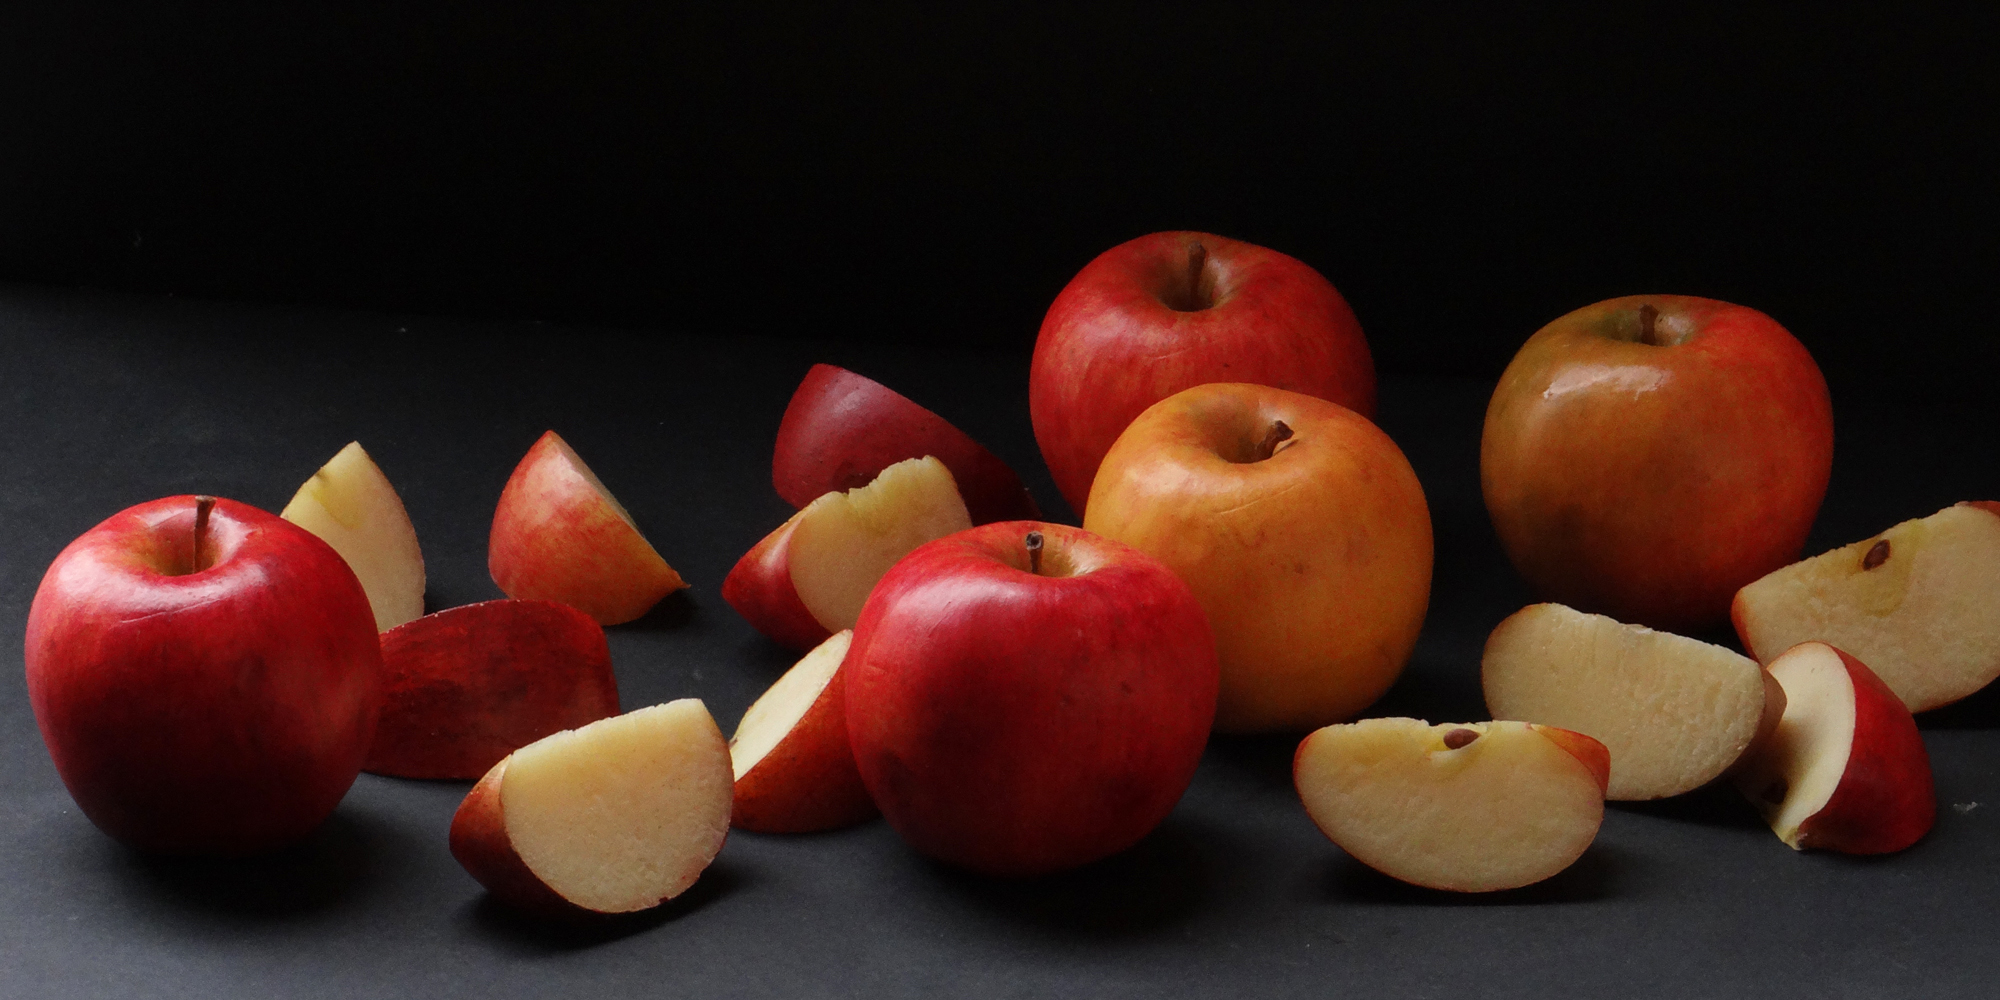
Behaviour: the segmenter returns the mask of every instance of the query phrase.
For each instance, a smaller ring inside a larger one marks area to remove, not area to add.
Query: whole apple
[[[1737,589],[1798,558],[1828,484],[1833,448],[1832,410],[1825,381],[1807,350],[1777,322],[1753,309],[1703,298],[1650,295],[1607,300],[1558,318],[1529,339],[1503,373],[1487,411],[1481,450],[1481,486],[1496,531],[1515,568],[1548,600],[1667,630],[1687,630],[1722,621]]]
[[[25,651],[27,686],[36,719],[60,776],[85,815],[110,836],[146,852],[237,855],[273,848],[301,838],[327,818],[356,778],[369,747],[378,716],[381,657],[373,613],[361,585],[344,560],[325,541],[277,516],[230,500],[178,495],[116,513],[74,541],[53,561],[29,612]]]
[[[1171,811],[1192,778],[1213,720],[1217,675],[1213,637],[1192,593],[1170,570],[1142,553],[1073,527],[1032,522],[1001,522],[953,534],[919,547],[890,570],[867,599],[845,664],[848,734],[861,778],[890,824],[918,851],[989,875],[1034,875],[1072,868],[1119,852],[1149,833]]]
[[[1084,527],[1149,553],[1170,567],[1194,590],[1215,632],[1222,674],[1216,728],[1229,732],[1313,729],[1355,716],[1389,688],[1410,656],[1426,615],[1433,557],[1431,524],[1422,488],[1405,457],[1389,437],[1361,415],[1323,399],[1260,385],[1217,383],[1184,390],[1152,406],[1131,423],[1106,456],[1091,494]]]
[[[1080,518],[1101,460],[1128,424],[1150,405],[1183,389],[1210,382],[1254,382],[1320,397],[1372,417],[1376,398],[1375,374],[1369,349],[1354,313],[1336,289],[1313,268],[1283,253],[1207,233],[1162,231],[1107,250],[1079,272],[1054,300],[1041,327],[1031,363],[1029,398],[1034,433],[1057,488]]]

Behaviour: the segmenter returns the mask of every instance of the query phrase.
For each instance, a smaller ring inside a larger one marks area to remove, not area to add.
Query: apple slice
[[[971,521],[951,474],[937,458],[928,456],[892,463],[866,486],[821,496],[801,511],[789,542],[789,573],[799,601],[828,632],[852,628],[872,587],[898,560],[924,543],[971,527]]]
[[[1784,688],[1787,704],[1773,738],[1757,749],[1736,776],[1738,787],[1764,813],[1777,837],[1795,849],[1822,848],[1853,854],[1891,853],[1911,846],[1931,829],[1936,812],[1935,793],[1927,752],[1912,715],[1895,693],[1858,659],[1827,643],[1814,641],[1799,644],[1775,658],[1767,669]]]
[[[1537,604],[1508,617],[1490,635],[1483,655],[1482,678],[1487,707],[1499,719],[1532,720],[1591,735],[1610,749],[1611,765],[1607,796],[1614,800],[1645,800],[1680,794],[1701,786],[1730,769],[1761,734],[1774,729],[1784,704],[1782,691],[1755,662],[1720,646],[1576,611],[1560,604]]]
[[[789,562],[791,536],[804,511],[793,516],[750,549],[735,565],[724,580],[721,591],[723,598],[755,628],[780,644],[799,651],[809,650],[826,640],[830,633],[802,603],[792,582]]]
[[[1925,518],[1902,522],[1879,535],[1779,569],[1743,587],[1733,600],[1732,618],[1746,649],[1763,662],[1806,640],[1824,640],[1860,658],[1915,712],[1940,707],[1970,695],[2000,677],[2000,502],[1960,503]]]
[[[494,600],[433,613],[382,634],[384,693],[381,715],[364,769],[374,773],[409,778],[469,780],[479,778],[510,752],[545,736],[619,714],[618,692],[603,628],[581,611],[553,601]]]
[[[1294,755],[1294,780],[1306,810],[1327,837],[1357,860],[1396,879],[1426,887],[1465,892],[1501,891],[1538,882],[1568,868],[1593,841],[1602,821],[1610,758],[1603,744],[1587,736],[1554,727],[1507,721],[1433,726],[1410,718],[1380,718],[1324,727],[1307,736]]]
[[[645,708],[548,736],[509,755],[489,770],[462,802],[453,819],[449,840],[452,855],[495,897],[526,910],[554,915],[625,913],[650,908],[687,890],[718,854],[728,831],[732,789],[728,746],[700,700],[684,699]]]
[[[510,598],[555,600],[576,607],[603,625],[620,624],[642,616],[668,594],[687,585],[643,537],[630,516],[574,451],[551,429],[536,442],[513,471],[497,505],[489,541],[489,570],[495,582]]]
[[[773,457],[773,481],[779,495],[800,508],[826,493],[864,486],[894,462],[930,455],[937,457],[954,476],[974,523],[1041,518],[1040,511],[1014,471],[998,457],[938,415],[876,381],[833,365],[817,364],[807,373],[792,397],[781,422]]]
[[[764,833],[801,833],[836,829],[860,822],[879,814],[858,772],[848,737],[842,667],[853,633],[844,629],[813,649],[749,707],[730,742],[735,785],[732,826]]]
[[[426,573],[418,539],[400,497],[378,467],[358,442],[350,442],[300,487],[280,516],[326,541],[345,560],[361,582],[380,632],[423,616]]]

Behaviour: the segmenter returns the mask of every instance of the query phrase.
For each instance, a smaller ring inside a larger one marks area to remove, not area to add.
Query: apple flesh
[[[731,799],[729,748],[700,700],[685,699],[638,710],[549,736],[514,752],[494,766],[469,793],[453,818],[449,839],[452,856],[497,899],[527,911],[556,916],[627,913],[650,908],[685,891],[713,861],[726,839]]]
[[[723,598],[756,629],[781,645],[799,651],[810,650],[826,640],[831,632],[818,621],[800,600],[791,578],[790,561],[790,537],[805,512],[801,511],[761,540],[740,558],[727,575],[720,590]]]
[[[889,568],[919,545],[971,527],[970,517],[949,471],[937,458],[927,456],[891,464],[866,486],[824,495],[801,510],[786,550],[789,577],[801,604],[829,632],[853,628],[872,588]]]
[[[1783,690],[1753,661],[1725,648],[1550,603],[1524,608],[1501,623],[1488,638],[1482,662],[1482,678],[1487,706],[1497,719],[1532,720],[1590,735],[1609,748],[1611,765],[1607,796],[1615,801],[1664,798],[1696,789],[1729,770],[1759,738],[1774,729],[1785,704]]]
[[[730,742],[735,785],[732,827],[764,833],[803,833],[835,829],[862,822],[878,813],[858,772],[848,739],[842,665],[851,645],[852,631],[841,631],[812,650],[749,707]]]
[[[631,517],[564,440],[551,429],[534,444],[510,476],[496,508],[489,540],[489,569],[495,583],[511,598],[559,601],[580,609],[604,626],[639,619],[665,596],[687,585],[640,533]]]
[[[1016,473],[994,454],[941,417],[878,382],[834,365],[817,364],[807,373],[788,404],[779,429],[773,457],[773,481],[779,495],[796,507],[803,507],[825,494],[866,485],[888,466],[907,459],[935,456],[951,472],[974,523],[1040,518],[1039,510]]]
[[[1936,814],[1935,792],[1927,752],[1912,715],[1895,693],[1858,659],[1827,643],[1814,641],[1797,645],[1774,659],[1768,669],[1786,693],[1786,707],[1772,739],[1761,745],[1735,777],[1739,789],[1762,811],[1779,839],[1795,849],[1823,848],[1851,854],[1892,853],[1909,847],[1929,832]]]
[[[379,631],[385,631],[424,615],[425,566],[416,534],[400,498],[379,468],[357,441],[348,444],[301,486],[279,516],[306,529],[330,544],[351,567],[368,596]]]
[[[1968,501],[1924,518],[1903,522],[1874,537],[1783,568],[1745,586],[1735,597],[1731,616],[1747,651],[1765,662],[1804,640],[1822,639],[1864,661],[1915,713],[1952,703],[1985,687],[2000,675],[2000,504]]]
[[[1437,725],[1409,718],[1380,718],[1322,728],[1304,738],[1295,755],[1294,782],[1309,815],[1330,840],[1359,861],[1391,877],[1420,886],[1462,892],[1485,892],[1528,886],[1566,869],[1592,844],[1603,817],[1610,758],[1603,744],[1581,733],[1515,721]]]
[[[483,602],[435,613],[393,629],[381,636],[385,692],[381,716],[365,768],[372,773],[412,778],[470,780],[479,778],[512,751],[547,735],[619,714],[618,692],[603,628],[581,611],[556,602],[509,600]]]

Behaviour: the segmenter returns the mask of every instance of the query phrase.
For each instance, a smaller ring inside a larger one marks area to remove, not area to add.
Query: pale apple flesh
[[[846,827],[878,814],[856,766],[847,733],[845,698],[841,669],[852,639],[852,631],[840,631],[812,650],[749,707],[730,742],[735,785],[732,827],[764,833],[807,833]]]
[[[496,584],[511,598],[554,600],[579,608],[605,626],[638,619],[668,594],[687,585],[638,530],[630,515],[563,439],[551,429],[540,438],[514,470],[497,505],[489,541],[489,570]]]
[[[801,603],[828,632],[852,628],[872,588],[898,559],[925,543],[971,527],[970,517],[949,471],[938,459],[929,456],[891,464],[866,486],[820,497],[801,512],[789,544],[790,577]]]
[[[1513,721],[1438,725],[1408,718],[1378,718],[1320,728],[1301,742],[1294,759],[1294,782],[1311,818],[1332,841],[1357,860],[1392,877],[1421,886],[1463,892],[1486,892],[1526,886],[1561,872],[1581,856],[1595,838],[1603,817],[1609,756],[1603,744],[1579,733]]]
[[[650,908],[685,891],[713,861],[727,837],[732,785],[728,746],[700,700],[682,699],[560,732],[517,750],[494,766],[465,799],[454,818],[449,839],[453,856],[497,898],[519,908],[553,914],[626,913]]]
[[[1482,662],[1482,681],[1489,710],[1499,719],[1530,720],[1587,734],[1607,746],[1612,760],[1607,796],[1614,800],[1646,800],[1676,795],[1698,788],[1728,771],[1776,723],[1784,705],[1784,692],[1755,662],[1720,646],[1580,612],[1558,604],[1531,605],[1502,622],[1488,638]]]
[[[810,650],[827,639],[831,632],[818,621],[800,600],[791,578],[790,545],[792,534],[803,514],[802,510],[766,536],[742,556],[726,576],[721,589],[722,597],[757,630],[781,645],[800,651]]]
[[[1795,849],[1823,848],[1854,854],[1890,853],[1910,847],[1931,828],[1935,815],[1935,794],[1927,752],[1911,714],[1891,690],[1858,659],[1824,642],[1805,642],[1774,658],[1768,670],[1786,690],[1787,705],[1773,738],[1753,755],[1736,777],[1739,789],[1764,813],[1776,836]]]
[[[423,616],[426,578],[423,559],[416,533],[400,498],[383,473],[358,442],[350,442],[300,487],[280,516],[324,539],[350,565],[366,592],[380,632]]]
[[[1731,617],[1747,650],[1766,662],[1801,642],[1821,639],[1859,658],[1915,712],[1940,707],[1970,695],[2000,677],[2000,503],[1961,503],[1925,518],[1903,522],[1874,537],[1781,568],[1743,587],[1735,596]]]

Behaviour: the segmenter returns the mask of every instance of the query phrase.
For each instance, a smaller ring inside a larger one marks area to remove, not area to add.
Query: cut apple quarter
[[[950,472],[937,458],[927,457],[894,462],[865,487],[822,495],[800,513],[789,544],[789,572],[799,600],[821,625],[830,631],[852,628],[870,591],[892,565],[920,545],[971,527],[970,517]]]
[[[1731,617],[1747,651],[1765,662],[1803,641],[1824,640],[1864,661],[1914,712],[1943,706],[1976,692],[2000,676],[2000,503],[1972,502],[1952,506],[1928,517],[1904,522],[1876,536],[1776,570],[1740,589],[1734,600]]]
[[[554,915],[625,913],[647,909],[684,892],[714,860],[726,839],[733,792],[728,747],[708,711],[698,699],[684,699],[646,708],[548,736],[507,756],[483,777],[458,808],[450,830],[451,854],[498,899],[522,909]]]
[[[732,825],[745,830],[770,833],[816,832],[852,825],[877,815],[877,809],[861,779],[848,738],[842,667],[853,633],[843,629],[812,650],[749,707],[730,743],[735,783]]]
[[[791,579],[790,562],[790,539],[804,512],[800,511],[761,540],[741,557],[725,578],[721,590],[722,597],[756,629],[779,644],[795,650],[809,650],[826,640],[830,633],[801,602]]]
[[[383,707],[364,769],[377,774],[426,779],[476,780],[511,751],[545,736],[619,714],[618,693],[604,630],[584,612],[556,602],[509,600],[485,602],[442,611],[405,624],[381,635],[384,676]]]
[[[1897,852],[1917,842],[1932,826],[1935,815],[1935,792],[1927,752],[1910,712],[1892,690],[1858,659],[1824,642],[1806,642],[1775,657],[1768,671],[1784,687],[1787,703],[1774,736],[1755,751],[1735,777],[1739,788],[1765,815],[1777,837],[1795,849],[1822,848],[1856,854]]]
[[[639,531],[630,515],[563,439],[551,429],[534,444],[510,476],[496,508],[489,541],[489,572],[502,591],[512,598],[554,600],[577,607],[605,626],[638,619],[668,594],[686,585]]]
[[[416,533],[400,498],[383,473],[358,442],[350,442],[301,486],[280,515],[326,541],[349,564],[364,588],[379,631],[385,631],[424,615],[425,568]]]
[[[1609,799],[1654,800],[1696,789],[1730,769],[1760,735],[1775,727],[1784,704],[1782,691],[1755,662],[1721,646],[1577,611],[1561,604],[1537,604],[1508,617],[1490,635],[1482,660],[1482,681],[1489,710],[1499,719],[1531,720],[1591,735],[1610,749]]]
[[[1581,734],[1543,725],[1506,721],[1435,726],[1414,718],[1381,718],[1325,727],[1307,736],[1296,751],[1293,777],[1307,812],[1329,839],[1357,860],[1389,876],[1421,886],[1463,892],[1504,890],[1539,882],[1567,868],[1592,844],[1603,818],[1609,757],[1602,743]]]

